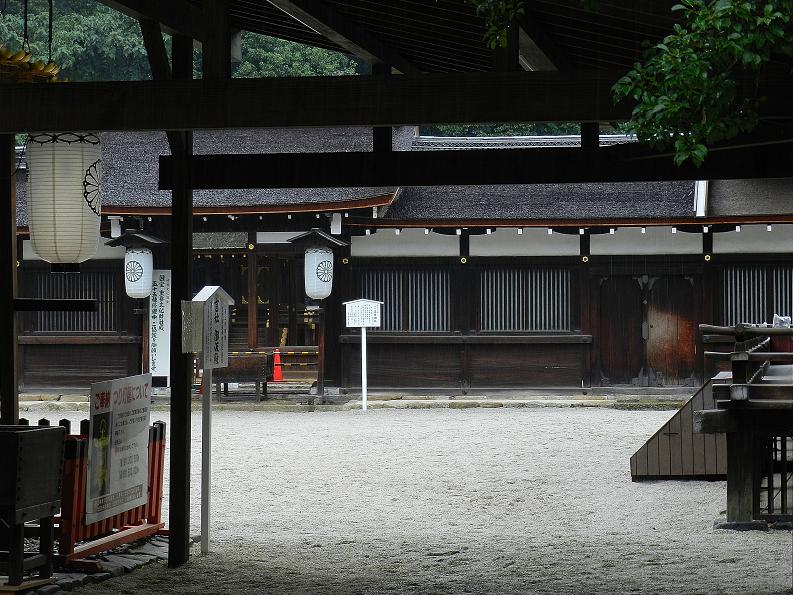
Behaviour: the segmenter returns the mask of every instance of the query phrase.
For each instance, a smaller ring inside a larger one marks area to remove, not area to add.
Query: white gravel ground
[[[791,533],[713,531],[712,522],[726,506],[724,482],[630,482],[628,457],[672,414],[668,411],[625,411],[609,409],[503,409],[378,410],[366,412],[284,413],[221,411],[214,415],[213,554],[201,557],[196,549],[189,565],[175,571],[154,564],[124,577],[81,589],[81,593],[548,593],[639,592],[655,593],[788,592],[791,586]],[[197,534],[200,418],[194,414],[194,491],[193,524]],[[63,414],[77,420],[82,414]],[[155,412],[153,419],[169,419]]]

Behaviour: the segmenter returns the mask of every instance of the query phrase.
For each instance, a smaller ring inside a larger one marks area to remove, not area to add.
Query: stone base
[[[726,520],[726,517],[720,517],[715,520],[713,525],[714,529],[742,531],[768,531],[769,527],[768,522],[756,520],[743,522],[731,522]]]

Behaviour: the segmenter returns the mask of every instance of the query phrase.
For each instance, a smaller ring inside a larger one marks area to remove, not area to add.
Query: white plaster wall
[[[293,232],[257,232],[256,237],[257,244],[276,243],[287,243],[289,239],[306,232],[301,231]]]
[[[771,232],[767,231],[767,225],[741,225],[741,232],[725,232],[714,234],[713,242],[714,246],[714,253],[719,254],[752,253],[793,253],[793,225],[773,225]]]
[[[351,257],[418,257],[441,256],[459,256],[459,238],[455,235],[446,235],[433,233],[425,234],[423,229],[403,229],[398,236],[393,229],[382,229],[368,236],[356,236],[351,238]]]
[[[646,233],[642,234],[640,227],[624,227],[615,229],[615,235],[607,234],[591,235],[590,251],[591,255],[653,255],[676,254],[702,254],[702,241],[701,234],[677,232],[673,234],[670,227],[646,227]]]
[[[109,247],[104,244],[109,239],[100,237],[97,252],[90,260],[99,260],[124,259],[125,251],[125,247]],[[28,261],[39,261],[42,259],[32,250],[32,245],[30,240],[23,240],[23,260]]]
[[[554,233],[549,235],[546,228],[525,228],[522,235],[517,234],[517,229],[502,228],[493,230],[492,234],[486,234],[470,237],[470,255],[483,257],[490,256],[575,256],[579,254],[579,235]]]

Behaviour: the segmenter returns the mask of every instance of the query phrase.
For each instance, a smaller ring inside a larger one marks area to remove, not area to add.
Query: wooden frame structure
[[[576,0],[560,1],[556,11],[534,8],[524,23],[516,23],[512,46],[498,57],[481,43],[482,21],[464,0],[412,3],[409,10],[399,10],[390,2],[376,2],[374,11],[358,1],[316,0],[281,2],[255,4],[239,0],[203,3],[203,9],[185,0],[163,3],[134,0],[104,0],[108,4],[142,20],[173,34],[172,65],[150,29],[147,49],[156,81],[3,86],[0,124],[0,280],[9,290],[0,294],[0,415],[4,423],[15,423],[18,417],[15,302],[16,258],[13,133],[28,130],[167,130],[172,156],[168,185],[174,194],[171,221],[173,303],[189,298],[192,262],[193,188],[192,130],[201,128],[344,125],[385,126],[420,123],[561,121],[606,122],[628,119],[631,105],[614,105],[609,92],[617,73],[603,72],[610,66],[627,67],[637,56],[642,38],[660,39],[671,26],[670,1],[643,2],[639,8],[610,7],[601,14],[584,11]],[[231,27],[335,49],[345,48],[399,70],[426,73],[417,75],[316,78],[312,79],[230,80]],[[181,353],[181,322],[179,308],[172,309],[171,483],[169,564],[184,564],[189,554],[190,403],[191,357]],[[728,158],[711,175],[765,176],[789,174],[789,150],[765,150],[766,143],[787,143],[791,139],[754,137],[734,143],[740,169]],[[793,116],[789,77],[765,76],[760,89],[767,89],[762,117],[788,120]],[[500,182],[515,180],[517,170],[544,169],[550,162],[543,156],[517,156],[497,175]],[[571,158],[587,164],[590,178],[613,162],[595,159],[590,125],[587,142]],[[404,181],[449,183],[456,156],[436,172],[404,172]],[[542,72],[506,72],[533,58],[543,54],[554,67],[569,65],[582,70]],[[342,179],[329,176],[325,163],[337,163],[335,156],[311,157],[318,170],[311,183],[333,185]],[[371,157],[378,180],[388,179],[399,159],[385,153]],[[201,41],[205,80],[191,81],[193,40]],[[287,169],[279,182],[298,183],[293,167],[307,160],[297,157],[272,157]],[[554,181],[576,180],[576,171],[554,164]],[[550,35],[554,24],[575,27],[573,36]],[[686,171],[664,166],[662,175],[677,180]],[[480,178],[468,177],[464,183],[481,182],[488,173],[479,171]],[[614,179],[622,165],[604,173]],[[418,164],[429,169],[432,159],[426,158]],[[496,167],[503,155],[487,163]],[[600,34],[604,26],[612,29],[609,35]],[[294,17],[310,20],[316,29]],[[524,52],[515,46],[523,39]]]
[[[788,495],[790,478],[787,467],[788,436],[793,425],[793,353],[772,351],[772,339],[793,336],[793,329],[760,327],[753,325],[740,324],[730,327],[701,325],[702,333],[735,337],[735,348],[731,353],[709,352],[706,356],[730,363],[731,371],[727,376],[728,381],[714,386],[714,408],[694,412],[694,431],[708,436],[719,433],[726,434],[727,466],[727,522],[741,526],[763,519],[790,521],[793,516]],[[761,489],[765,475],[766,514],[761,514]],[[781,448],[773,447],[769,458],[767,438],[772,438],[773,443],[781,441]],[[779,511],[775,512],[775,502],[779,498]],[[775,476],[780,478],[775,490]]]

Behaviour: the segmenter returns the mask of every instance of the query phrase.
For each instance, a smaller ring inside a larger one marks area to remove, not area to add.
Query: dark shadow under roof
[[[397,199],[388,209],[386,218],[400,220],[430,220],[453,219],[483,220],[536,219],[558,220],[683,218],[694,216],[694,182],[647,182],[643,183],[554,184],[487,186],[410,187],[402,189]]]

